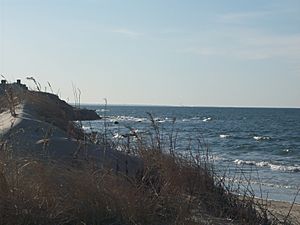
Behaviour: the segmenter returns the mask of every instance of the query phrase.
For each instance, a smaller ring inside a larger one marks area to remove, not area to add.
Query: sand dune
[[[76,132],[80,134],[80,129],[75,127],[72,121],[66,121],[60,126],[55,125],[59,123],[61,118],[51,118],[54,122],[50,122],[49,118],[43,118],[43,114],[34,110],[39,106],[28,103],[25,100],[23,103],[15,106],[16,116],[12,116],[9,110],[2,111],[0,115],[0,138],[1,148],[11,152],[16,157],[27,157],[31,156],[44,158],[49,157],[56,160],[63,160],[66,162],[70,162],[74,160],[78,160],[92,162],[98,166],[103,166],[123,172],[128,171],[128,174],[134,175],[141,166],[140,160],[135,157],[127,155],[121,152],[108,148],[105,152],[103,146],[94,144],[89,141],[85,141],[77,136],[72,136],[72,132],[68,131],[64,124],[70,123],[72,126],[72,130],[77,129]],[[53,108],[50,110],[59,110]]]

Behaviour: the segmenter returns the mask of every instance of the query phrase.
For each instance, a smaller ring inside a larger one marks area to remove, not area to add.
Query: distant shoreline
[[[271,107],[267,106],[206,106],[180,105],[167,105],[143,104],[109,104],[108,102],[108,106],[121,107],[159,107],[186,108],[212,108],[231,109],[300,109],[300,105],[299,107],[291,107],[269,106]],[[104,103],[81,103],[81,106],[100,106],[105,105]],[[75,103],[68,103],[71,105],[75,105]]]

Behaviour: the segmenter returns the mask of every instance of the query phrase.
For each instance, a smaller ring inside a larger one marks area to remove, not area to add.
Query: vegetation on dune
[[[187,225],[200,224],[282,224],[275,218],[267,217],[267,209],[258,206],[253,199],[246,198],[242,199],[225,190],[224,183],[214,174],[212,166],[205,158],[198,160],[192,157],[188,157],[176,154],[166,154],[156,146],[141,144],[143,139],[133,147],[135,153],[141,157],[144,163],[144,169],[134,177],[127,176],[123,173],[103,168],[97,168],[93,164],[80,161],[73,161],[73,165],[68,166],[58,161],[45,161],[38,159],[10,159],[2,150],[1,159],[0,184],[0,224],[111,224],[118,225],[135,224],[148,225],[171,224],[183,224]]]
[[[247,200],[241,201],[235,196],[225,191],[222,186],[216,185],[213,175],[210,170],[206,169],[194,162],[175,156],[166,155],[154,149],[141,149],[141,156],[145,163],[144,171],[135,177],[129,177],[115,171],[103,169],[97,169],[90,165],[78,168],[78,164],[71,166],[64,166],[59,162],[48,162],[30,159],[9,160],[5,162],[2,156],[0,179],[0,202],[0,224],[142,224],[214,224],[214,217],[231,218],[222,220],[229,224],[233,221],[238,221],[243,224],[274,224],[256,210],[253,202]]]
[[[0,149],[0,224],[16,225],[21,224],[43,224],[48,225],[61,224],[130,225],[168,225],[180,224],[184,225],[203,224],[240,224],[267,225],[288,224],[287,221],[282,222],[268,214],[267,208],[250,197],[242,198],[231,193],[224,183],[224,179],[219,177],[215,172],[212,164],[209,159],[207,149],[199,148],[196,156],[193,152],[183,155],[175,151],[176,135],[170,133],[168,146],[162,143],[162,134],[158,123],[149,115],[152,126],[151,132],[141,135],[131,132],[132,142],[124,143],[123,149],[125,154],[133,154],[143,160],[143,169],[134,176],[127,176],[125,172],[121,172],[116,168],[100,168],[91,162],[73,159],[71,165],[52,159],[28,158],[12,158],[9,147],[2,145]],[[108,140],[105,129],[99,144],[109,150],[117,145],[113,140]],[[61,115],[46,111],[50,113],[47,119],[61,117]],[[43,101],[43,105],[46,109],[49,105]],[[55,120],[58,124],[61,120]],[[34,95],[29,97],[35,99]]]

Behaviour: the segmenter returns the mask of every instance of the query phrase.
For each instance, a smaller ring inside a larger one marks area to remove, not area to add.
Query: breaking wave
[[[211,121],[213,119],[211,117],[207,117],[205,118],[201,121],[206,122]]]
[[[270,140],[271,138],[267,136],[255,136],[252,138],[258,141],[266,140]]]
[[[136,122],[145,122],[149,119],[141,117],[125,116],[112,116],[114,117],[110,117],[110,122],[116,122],[114,121],[123,122],[121,121],[125,122],[123,121]]]
[[[219,137],[222,138],[229,138],[231,136],[227,134],[220,134]]]
[[[272,170],[288,172],[300,172],[300,166],[294,166],[278,165],[274,164],[264,161],[259,162],[253,161],[248,161],[237,159],[234,162],[235,164],[240,165],[247,165],[252,166],[263,167],[270,168]]]

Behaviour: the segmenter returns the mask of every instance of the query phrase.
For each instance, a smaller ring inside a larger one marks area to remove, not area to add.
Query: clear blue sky
[[[195,0],[23,0],[0,0],[0,73],[12,80],[33,75],[43,86],[47,86],[47,80],[51,83],[55,91],[59,91],[63,98],[73,102],[72,83],[81,90],[83,103],[103,103],[103,98],[107,98],[110,104],[200,105],[221,106],[257,106],[300,107],[300,0],[213,0],[207,1]]]

